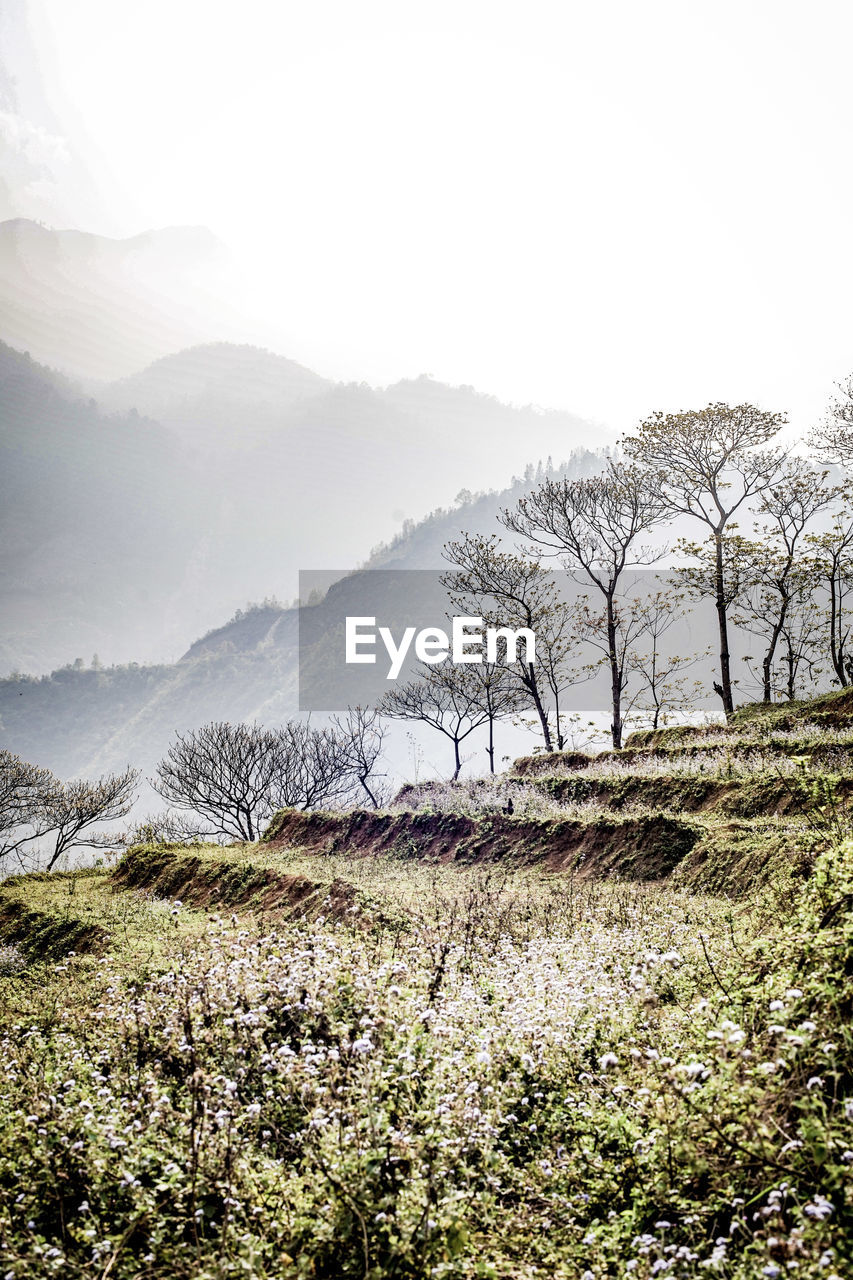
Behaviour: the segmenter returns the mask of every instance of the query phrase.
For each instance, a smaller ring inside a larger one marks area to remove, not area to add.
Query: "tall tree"
[[[547,481],[532,493],[521,498],[514,511],[504,510],[500,517],[505,526],[556,558],[576,577],[591,583],[601,594],[603,606],[600,621],[606,644],[606,658],[610,671],[613,747],[621,748],[623,729],[622,703],[625,681],[624,664],[620,661],[619,620],[617,597],[621,578],[626,568],[652,564],[662,555],[662,548],[641,543],[641,539],[663,520],[664,507],[659,494],[637,468],[611,461],[600,475],[574,480]]]
[[[716,402],[703,409],[672,414],[656,413],[639,425],[636,435],[623,441],[626,453],[648,473],[648,482],[670,513],[690,516],[706,524],[713,547],[715,583],[714,594],[719,636],[720,681],[714,684],[728,718],[734,711],[728,626],[728,610],[731,602],[725,576],[724,537],[732,518],[746,504],[764,494],[777,478],[786,453],[772,443],[786,419],[784,415],[766,411],[749,404],[732,406]]]

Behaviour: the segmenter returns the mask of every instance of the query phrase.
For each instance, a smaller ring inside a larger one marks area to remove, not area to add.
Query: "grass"
[[[545,843],[538,863],[493,855],[464,864],[425,857],[416,839],[385,851],[336,843],[139,847],[114,869],[13,878],[0,889],[0,1045],[0,1276],[98,1280],[344,1280],[539,1280],[798,1277],[849,1277],[853,1232],[853,849],[840,782],[811,764],[801,814],[735,820],[716,810],[701,816],[701,836],[667,878],[652,882],[548,869],[547,843],[579,815],[548,796],[546,776],[410,793],[418,833],[461,812],[475,831],[541,829]],[[579,770],[596,787],[672,780],[649,748],[647,772],[604,760]],[[617,831],[599,800],[581,808],[584,825]],[[767,772],[742,770],[733,786],[764,785]],[[347,830],[349,819],[319,816],[318,826]],[[68,944],[76,935],[93,940],[88,950]],[[499,813],[512,794],[516,814]]]

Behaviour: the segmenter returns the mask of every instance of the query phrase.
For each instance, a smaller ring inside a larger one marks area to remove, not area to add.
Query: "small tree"
[[[558,692],[565,682],[565,660],[573,645],[573,638],[567,634],[563,607],[559,600],[553,576],[541,563],[539,557],[528,557],[502,550],[496,535],[485,536],[465,534],[461,540],[449,542],[444,549],[444,558],[457,569],[441,579],[455,605],[470,615],[483,617],[486,626],[529,628],[535,634],[537,663],[518,661],[510,669],[512,679],[517,681],[538,718],[547,752],[554,746],[546,692],[536,666],[545,672],[545,683]],[[559,743],[559,704],[557,700],[557,731]]]
[[[452,742],[454,751],[454,765],[453,780],[457,779],[461,770],[461,744],[474,730],[487,722],[488,715],[483,706],[481,686],[472,674],[473,666],[455,666],[446,660],[440,664],[428,667],[422,679],[412,681],[388,692],[379,704],[379,712],[391,718],[425,723],[433,727]]]
[[[333,717],[333,723],[343,743],[352,776],[367,796],[372,806],[378,809],[382,795],[382,790],[378,780],[377,766],[382,754],[385,732],[378,711],[358,705],[348,709],[345,718]]]
[[[813,430],[808,438],[809,443],[822,462],[839,464],[849,472],[853,467],[853,374],[837,385],[838,397],[831,402],[824,422]]]
[[[56,777],[48,770],[25,761],[8,750],[0,750],[0,862],[14,855],[23,866],[23,851],[29,842],[44,834],[40,822],[46,801],[51,793],[61,785]]]
[[[827,593],[828,603],[825,616],[829,655],[835,677],[840,685],[845,686],[853,682],[853,662],[848,651],[850,636],[849,605],[853,581],[853,497],[846,494],[831,522],[829,529],[819,534],[808,535],[805,539],[814,575],[814,586],[823,586]]]
[[[802,557],[795,566],[789,582],[789,602],[780,636],[780,664],[782,675],[780,686],[786,697],[793,702],[796,696],[801,671],[805,668],[809,684],[813,685],[822,674],[825,649],[825,619],[821,610],[815,608],[815,586],[817,579],[814,563]]]
[[[211,824],[210,834],[245,841],[255,841],[274,812],[285,807],[308,809],[339,801],[351,794],[354,782],[347,741],[332,727],[316,728],[302,721],[290,721],[276,731],[256,725],[215,722],[178,736],[157,768],[153,789],[176,808],[200,815]]]
[[[481,664],[473,664],[469,668],[474,685],[479,688],[480,707],[484,714],[488,730],[486,751],[489,761],[490,773],[495,774],[494,726],[497,721],[520,711],[526,705],[524,690],[518,680],[512,673],[512,668],[502,663],[490,663],[485,661]],[[556,721],[559,727],[559,714]]]
[[[589,610],[586,617],[587,633],[593,620],[599,624],[606,644],[606,660],[610,670],[613,747],[621,748],[623,728],[622,718],[623,670],[620,660],[617,595],[622,574],[630,566],[649,565],[662,556],[662,549],[640,544],[640,539],[662,521],[664,508],[660,496],[639,470],[611,461],[601,475],[575,480],[547,481],[532,493],[521,498],[515,510],[502,512],[501,518],[506,527],[560,559],[567,571],[592,584],[602,596],[603,611]]]
[[[15,854],[22,868],[43,856],[42,843],[50,838],[52,846],[47,854],[46,870],[51,870],[63,853],[75,847],[106,847],[117,842],[115,838],[92,830],[100,824],[125,817],[132,806],[139,772],[130,768],[120,774],[107,774],[93,782],[82,780],[63,783],[48,770],[28,763],[7,751],[0,751],[0,860]]]
[[[747,590],[737,623],[764,637],[765,647],[762,659],[762,696],[765,703],[771,702],[773,664],[791,603],[799,584],[795,582],[798,557],[804,531],[815,515],[836,500],[840,491],[825,485],[826,474],[799,462],[787,467],[764,493],[758,507],[758,514],[767,518],[762,528],[763,540],[750,547],[744,543],[744,557],[747,563],[747,574],[752,577],[753,591]]]
[[[211,833],[246,841],[254,841],[273,812],[272,801],[278,765],[278,744],[272,731],[254,725],[211,722],[198,729],[179,734],[158,766],[151,785],[159,795],[177,808],[198,814],[211,824]]]
[[[697,680],[689,681],[687,674],[710,650],[702,654],[668,653],[664,651],[664,638],[684,615],[682,596],[671,591],[657,591],[650,596],[631,600],[627,610],[635,623],[635,634],[632,640],[633,647],[627,653],[627,670],[637,688],[628,705],[628,718],[642,720],[654,730],[676,718],[687,714],[695,703],[700,685]]]
[[[45,799],[41,812],[41,820],[46,831],[51,833],[53,846],[47,862],[47,870],[51,870],[62,855],[74,847],[105,848],[117,843],[115,837],[93,831],[93,827],[103,822],[119,820],[128,814],[133,805],[139,771],[128,767],[124,772],[107,774],[93,782],[77,781],[61,784],[52,790]]]

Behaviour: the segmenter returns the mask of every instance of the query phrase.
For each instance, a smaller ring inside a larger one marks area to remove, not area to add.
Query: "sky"
[[[174,224],[206,225],[228,246],[239,268],[246,334],[328,376],[383,384],[425,372],[512,400],[568,409],[622,432],[649,413],[745,399],[787,413],[800,432],[822,417],[836,382],[853,371],[853,171],[848,154],[853,125],[853,7],[845,0],[584,1],[244,0],[4,0],[0,127],[13,162],[8,165],[5,211],[117,237]]]

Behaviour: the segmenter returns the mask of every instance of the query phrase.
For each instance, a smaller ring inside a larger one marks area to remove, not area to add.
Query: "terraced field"
[[[88,872],[10,878],[0,887],[0,1028],[5,1066],[0,1096],[0,1266],[7,1277],[246,1277],[555,1278],[847,1276],[853,1247],[853,845],[853,699],[844,691],[806,705],[741,711],[730,725],[636,735],[620,753],[530,756],[498,779],[404,788],[389,812],[279,813],[258,845],[141,846]]]

